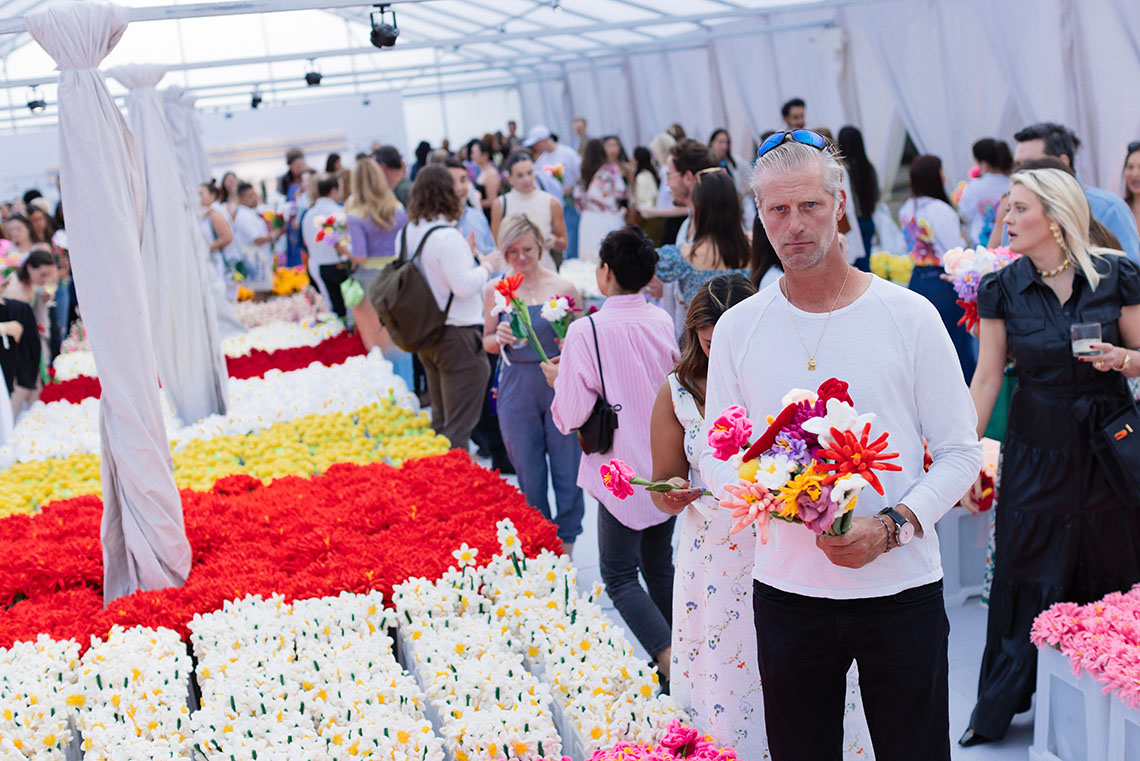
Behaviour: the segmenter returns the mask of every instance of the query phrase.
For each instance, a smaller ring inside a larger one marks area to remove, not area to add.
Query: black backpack
[[[443,331],[453,297],[449,296],[446,307],[440,311],[433,293],[424,275],[414,264],[432,233],[447,226],[437,225],[427,230],[411,258],[407,258],[406,225],[401,234],[400,254],[397,259],[385,266],[373,280],[368,289],[368,296],[378,315],[380,321],[400,349],[414,353],[435,343]]]

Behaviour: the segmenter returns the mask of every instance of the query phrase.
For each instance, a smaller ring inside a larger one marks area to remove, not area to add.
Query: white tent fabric
[[[188,124],[185,118],[181,101],[186,89],[175,84],[164,89],[161,94],[167,123],[175,150],[181,178],[188,198],[193,206],[197,198],[197,185],[205,179],[196,179],[197,173],[188,138]]]
[[[180,418],[188,424],[213,414],[225,414],[227,406],[227,370],[221,347],[213,298],[197,263],[201,251],[192,243],[199,232],[188,203],[156,85],[166,73],[165,66],[150,64],[128,64],[106,72],[130,90],[127,101],[131,129],[140,144],[147,187],[146,217],[141,248],[150,306],[155,351],[160,379]]]
[[[100,418],[102,455],[104,598],[106,603],[140,589],[157,589],[181,585],[188,576],[192,555],[184,530],[181,500],[173,478],[172,461],[163,423],[140,250],[144,198],[142,170],[136,146],[97,68],[127,28],[128,9],[111,4],[69,1],[26,16],[30,34],[60,66],[60,185],[67,218],[74,278],[83,307],[84,320],[103,387]]]
[[[201,126],[195,106],[197,99],[194,95],[188,92],[183,92],[180,102],[184,115],[189,158],[193,171],[192,181],[194,186],[211,180],[211,172],[210,163],[203,142]]]

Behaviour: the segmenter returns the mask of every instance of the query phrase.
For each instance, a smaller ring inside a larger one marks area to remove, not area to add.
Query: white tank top
[[[553,196],[543,190],[537,189],[530,193],[523,194],[513,190],[503,196],[503,219],[513,215],[525,214],[541,231],[545,239],[552,237],[551,202],[555,200]]]

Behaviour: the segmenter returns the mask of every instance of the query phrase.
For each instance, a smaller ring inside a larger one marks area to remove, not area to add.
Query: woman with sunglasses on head
[[[691,219],[692,243],[666,245],[659,249],[656,276],[660,282],[676,282],[678,287],[675,293],[681,308],[675,312],[675,326],[679,337],[683,332],[683,323],[689,303],[703,284],[715,276],[726,273],[735,273],[748,277],[751,246],[741,226],[741,207],[735,184],[731,176],[721,167],[698,171],[692,193],[693,214]]]

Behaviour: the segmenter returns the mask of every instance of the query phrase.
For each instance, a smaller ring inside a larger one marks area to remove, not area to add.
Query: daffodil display
[[[447,452],[448,440],[431,432],[428,414],[407,409],[388,398],[349,413],[310,414],[249,434],[190,439],[175,446],[173,453],[175,480],[179,487],[208,491],[217,479],[228,475],[246,474],[267,482],[286,475],[319,474],[338,462],[388,462],[397,466],[407,460]],[[100,458],[94,454],[78,454],[73,456],[18,463],[0,473],[0,515],[31,511],[51,501],[87,494],[101,495]]]

